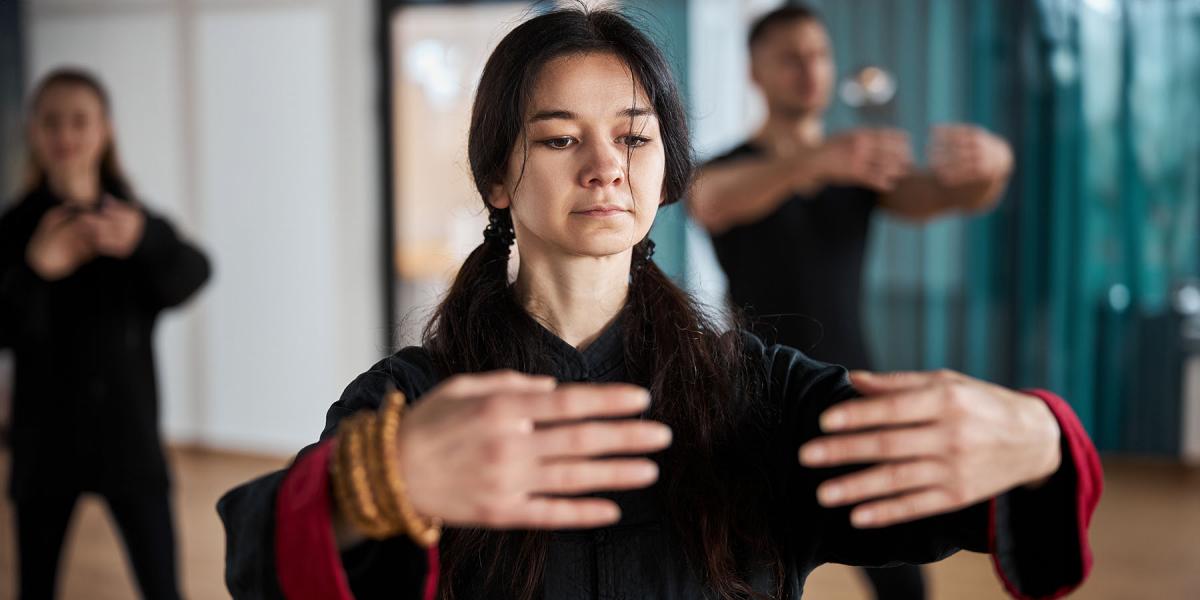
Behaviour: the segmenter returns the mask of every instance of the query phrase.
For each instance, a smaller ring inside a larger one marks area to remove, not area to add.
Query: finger
[[[981,150],[976,143],[946,143],[938,144],[933,147],[932,152],[940,161],[948,163],[963,162],[968,162],[981,154]]]
[[[903,495],[895,498],[867,503],[855,508],[851,513],[851,523],[857,528],[868,528],[883,527],[957,510],[971,504],[967,501],[959,501],[945,489],[935,487]]]
[[[612,460],[556,462],[544,465],[540,468],[531,492],[541,494],[578,494],[605,491],[612,491],[642,488],[653,484],[658,478],[659,470],[656,462],[646,459],[610,459]]]
[[[868,130],[881,137],[892,139],[903,139],[907,140],[909,136],[906,130],[900,128],[888,127],[877,128]]]
[[[875,174],[873,174],[855,183],[878,192],[885,193],[890,193],[895,189],[896,183],[895,179]]]
[[[442,392],[452,396],[464,397],[481,395],[487,393],[514,392],[548,392],[554,389],[556,382],[552,377],[542,376],[533,376],[510,370],[502,370],[478,374],[460,375],[453,377],[440,386]]]
[[[800,448],[800,462],[806,466],[820,467],[877,462],[938,455],[944,451],[947,437],[933,426],[920,427],[821,437],[808,442]]]
[[[971,174],[961,165],[938,165],[933,168],[934,175],[939,183],[943,186],[951,187],[963,184],[971,179]]]
[[[94,231],[107,233],[112,229],[110,220],[96,213],[88,213],[79,216],[75,222],[77,227],[85,227]]]
[[[866,500],[890,496],[920,488],[934,486],[945,482],[949,476],[949,469],[943,462],[936,460],[914,460],[898,463],[881,465],[822,483],[817,490],[818,501],[823,505],[830,507],[857,503]]]
[[[77,214],[71,210],[60,206],[51,209],[46,213],[42,220],[43,227],[53,228],[61,225],[68,221]]]
[[[615,523],[620,520],[620,510],[616,503],[608,500],[588,498],[573,499],[561,498],[535,498],[530,499],[518,508],[506,519],[508,528],[549,529],[590,528],[603,526]]]
[[[884,181],[892,185],[896,184],[898,180],[905,176],[909,173],[912,164],[902,160],[897,160],[889,159],[872,168],[874,178]]]
[[[885,134],[878,138],[876,147],[881,150],[894,155],[908,157],[912,155],[911,141],[906,133],[901,132],[897,134]]]
[[[976,126],[964,123],[943,123],[932,126],[933,137],[937,138],[946,138],[963,137],[972,133],[978,129]]]
[[[836,404],[823,412],[820,417],[821,429],[828,433],[872,428],[909,425],[933,421],[943,416],[944,400],[944,390],[932,386],[861,399],[850,400]]]
[[[909,169],[911,162],[910,158],[899,154],[885,154],[881,153],[870,157],[866,162],[866,167],[869,172],[880,174],[893,174],[906,172]]]
[[[133,208],[130,205],[107,193],[103,198],[102,211],[111,214],[119,214],[128,212]]]
[[[601,417],[616,417],[640,414],[650,405],[650,393],[642,387],[625,384],[573,384],[560,386],[552,392],[532,399],[519,408],[519,414],[541,423],[547,423]]]
[[[535,432],[532,442],[535,452],[544,457],[577,457],[622,454],[638,454],[659,451],[669,446],[672,437],[670,428],[660,423],[649,421],[626,421],[622,422],[594,422],[552,427]]]
[[[954,372],[948,370],[932,371],[910,371],[876,372],[861,370],[852,370],[849,374],[853,386],[862,393],[870,395],[925,387],[940,379],[953,379]]]

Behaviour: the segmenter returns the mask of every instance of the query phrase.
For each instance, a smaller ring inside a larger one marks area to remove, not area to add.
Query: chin
[[[563,247],[573,254],[594,257],[602,257],[616,255],[631,249],[645,235],[639,236],[632,230],[595,233],[596,232],[583,233],[566,241]]]

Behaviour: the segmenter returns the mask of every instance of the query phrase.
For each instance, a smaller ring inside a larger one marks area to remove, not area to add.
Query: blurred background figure
[[[54,598],[61,545],[80,493],[101,494],[119,530],[143,595],[148,598],[179,598],[174,531],[168,492],[169,478],[159,435],[157,385],[151,340],[159,312],[184,302],[201,287],[210,274],[205,254],[179,238],[168,222],[147,212],[137,201],[118,159],[107,94],[98,80],[84,71],[59,69],[38,83],[29,104],[28,139],[31,165],[27,187],[19,200],[0,219],[0,330],[4,345],[13,348],[16,361],[11,428],[12,455],[9,491],[15,503],[19,598]]]
[[[364,366],[417,337],[425,319],[486,221],[467,173],[466,112],[485,57],[510,27],[550,4],[523,1],[361,0],[197,0],[190,2],[34,0],[0,5],[0,204],[14,203],[24,184],[26,100],[41,77],[63,65],[84,65],[114,90],[110,115],[138,196],[203,245],[219,268],[192,307],[162,314],[155,336],[163,436],[172,472],[184,591],[191,598],[223,598],[224,535],[212,506],[222,492],[258,473],[279,468],[324,425],[315,419]],[[872,210],[864,249],[859,318],[867,359],[879,370],[951,368],[1012,387],[1047,387],[1067,397],[1104,452],[1108,488],[1092,531],[1097,567],[1079,598],[1200,598],[1200,560],[1200,474],[1186,462],[1200,462],[1200,254],[1200,4],[1194,0],[810,0],[829,34],[835,95],[823,114],[827,132],[891,128],[906,131],[912,172],[933,172],[936,124],[970,123],[1011,144],[1014,162],[1008,185],[991,211],[912,222],[888,210]],[[768,118],[766,102],[751,76],[747,36],[754,21],[783,4],[777,0],[618,0],[666,50],[685,94],[699,157],[709,161],[741,143]],[[63,558],[61,589],[66,597],[129,598],[138,589],[115,546],[104,505],[84,495]],[[656,262],[680,283],[720,307],[730,291],[708,233],[675,205],[655,219]],[[963,553],[926,569],[930,598],[1002,598],[986,558]],[[870,593],[857,571],[831,566],[815,570],[806,587],[814,598],[860,600]],[[0,499],[0,600],[17,579],[12,501]],[[843,87],[887,91],[891,93],[858,100]],[[0,422],[5,421],[3,354],[0,350]],[[11,453],[0,448],[0,475],[7,476]]]
[[[817,359],[856,369],[872,370],[860,324],[861,282],[871,214],[878,207],[904,218],[920,221],[955,211],[976,211],[990,208],[1003,191],[1013,163],[1009,144],[980,128],[959,124],[939,127],[933,139],[931,171],[914,171],[907,133],[895,128],[858,128],[827,136],[824,115],[834,93],[836,69],[826,28],[812,8],[792,4],[767,13],[751,25],[748,43],[751,59],[751,75],[767,105],[767,118],[750,140],[706,164],[689,199],[691,215],[713,236],[713,244],[729,284],[730,301],[747,317],[751,329],[764,340],[802,349]],[[925,598],[924,583],[918,565],[864,570],[880,598]],[[868,79],[863,87],[869,90],[875,82]]]

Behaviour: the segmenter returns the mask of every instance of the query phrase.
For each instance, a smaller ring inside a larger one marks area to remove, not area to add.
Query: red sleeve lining
[[[329,463],[337,440],[327,440],[299,458],[286,475],[276,498],[276,528],[275,539],[276,573],[284,596],[292,600],[354,600],[334,539],[331,518],[333,508],[329,492]],[[435,600],[439,576],[439,553],[436,545],[428,549],[426,571],[422,596],[423,600]]]
[[[300,457],[287,473],[276,498],[276,519],[275,540],[276,574],[285,597],[292,600],[321,599],[352,600],[353,598],[334,539],[331,517],[332,505],[329,493],[329,463],[336,440],[328,440]]]
[[[1088,528],[1103,489],[1102,470],[1098,454],[1089,437],[1074,412],[1066,402],[1053,393],[1042,390],[1026,390],[1031,394],[1043,400],[1054,415],[1059,425],[1068,455],[1062,457],[1063,461],[1070,461],[1075,466],[1076,480],[1075,512],[1082,571],[1080,580],[1063,586],[1047,598],[1061,598],[1079,586],[1090,572],[1093,562],[1089,539]],[[1009,594],[1016,598],[1023,600],[1031,597],[1025,595],[1009,580],[1001,566],[996,553],[996,499],[989,502],[989,547],[992,551],[993,566]]]

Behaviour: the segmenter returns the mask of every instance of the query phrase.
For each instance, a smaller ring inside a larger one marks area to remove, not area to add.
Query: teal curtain
[[[1067,397],[1102,448],[1171,454],[1177,450],[1181,348],[1179,318],[1171,303],[1174,286],[1198,276],[1200,208],[1200,2],[1184,0],[979,0],[963,3],[932,0],[820,0],[812,2],[825,16],[842,74],[867,64],[880,65],[896,74],[900,90],[888,113],[868,119],[839,104],[830,111],[831,128],[884,123],[907,128],[919,150],[932,123],[968,120],[1000,133],[1013,143],[1018,165],[1001,206],[988,216],[948,218],[917,227],[882,216],[874,224],[863,306],[869,341],[877,366],[886,369],[953,368],[1018,387],[1047,387]]]
[[[623,12],[648,33],[663,50],[671,64],[682,95],[687,99],[689,90],[687,73],[688,23],[689,0],[624,0],[621,5]],[[681,201],[660,210],[651,233],[651,238],[656,244],[655,262],[671,277],[678,282],[685,282],[688,265],[686,234],[687,214]]]

